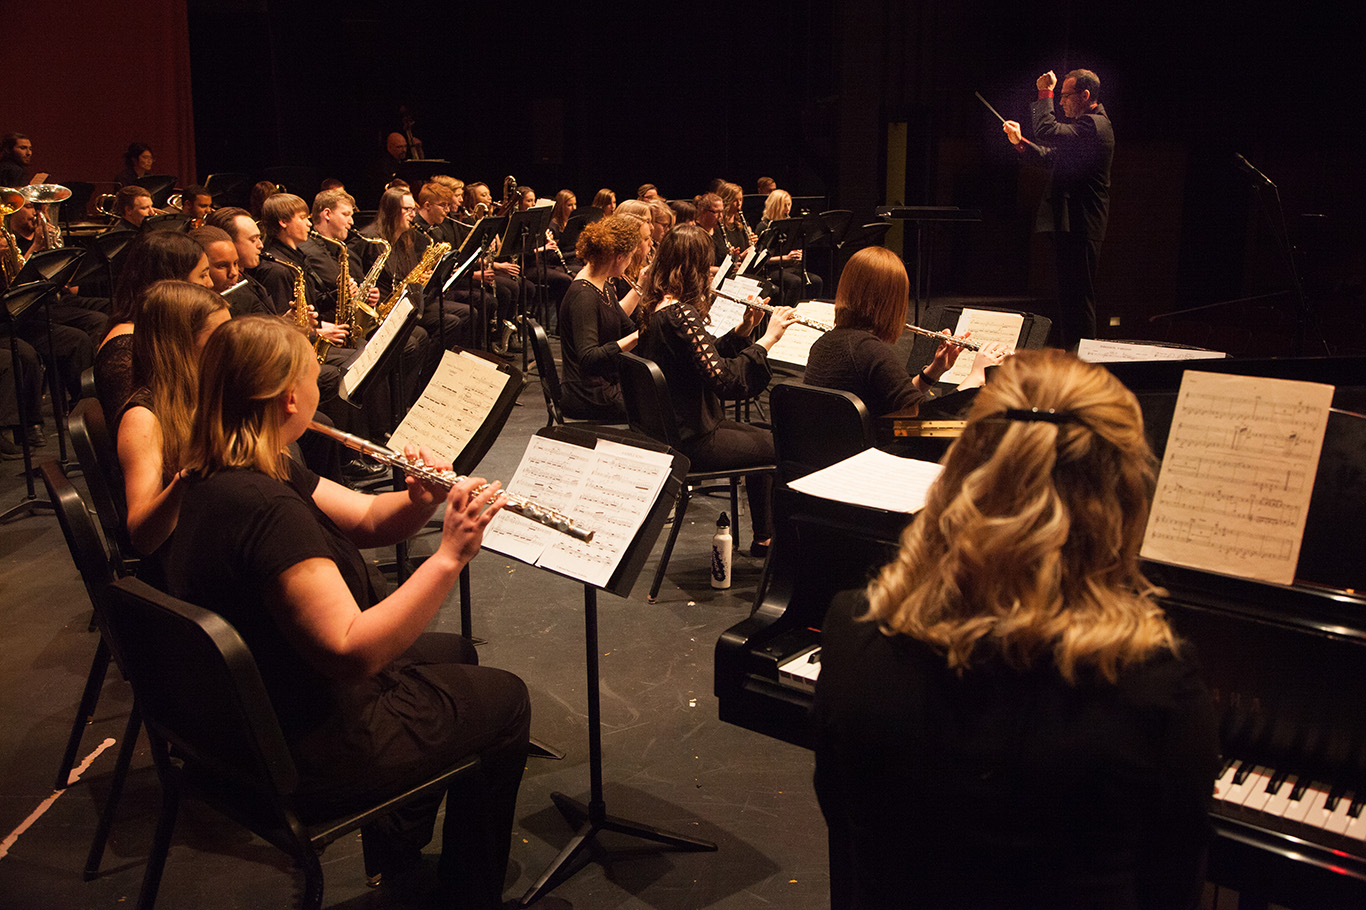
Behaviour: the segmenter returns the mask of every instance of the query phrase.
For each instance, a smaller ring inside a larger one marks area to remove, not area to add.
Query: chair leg
[[[180,770],[174,767],[169,755],[158,756],[159,779],[162,785],[162,807],[148,859],[138,900],[138,910],[153,910],[169,849],[178,811],[180,780]],[[154,753],[167,750],[166,744],[153,742]]]
[[[689,486],[685,482],[678,498],[672,527],[661,555],[659,565],[648,598],[648,603],[655,603],[662,583],[667,566],[687,508],[691,493]]]
[[[323,899],[324,884],[323,875],[317,854],[311,850],[307,850],[306,854],[296,858],[305,876],[305,886],[299,910],[321,910]]]
[[[86,683],[61,764],[58,771],[54,788],[60,790],[68,786],[68,779],[76,757],[85,728],[97,707],[106,673],[111,657],[107,646],[101,637],[91,664]]]
[[[734,551],[739,552],[741,545],[740,519],[738,502],[740,477],[733,476],[730,481],[731,527]]]
[[[93,880],[98,874],[108,837],[126,778],[141,726],[140,713],[135,700],[126,725],[123,742],[118,755],[111,780],[110,790],[88,853],[83,876],[86,881]]]

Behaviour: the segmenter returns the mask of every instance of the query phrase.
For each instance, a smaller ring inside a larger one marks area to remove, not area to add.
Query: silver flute
[[[379,463],[394,467],[415,478],[448,489],[468,478],[447,470],[440,470],[429,466],[420,460],[410,460],[401,453],[363,438],[310,420],[309,429],[331,438]],[[509,511],[563,533],[577,540],[591,542],[595,532],[579,528],[573,519],[555,510],[538,504],[531,500],[520,497],[505,491],[500,491],[505,501],[503,507]],[[488,489],[491,484],[482,484],[473,491],[476,495]]]
[[[959,336],[948,335],[906,323],[905,330],[955,345],[967,350],[976,351],[981,350],[981,344]],[[771,314],[775,312],[776,308],[768,304],[756,301],[742,300],[713,289],[714,296],[761,310]],[[796,322],[819,331],[830,331],[835,327],[830,324],[798,316]]]

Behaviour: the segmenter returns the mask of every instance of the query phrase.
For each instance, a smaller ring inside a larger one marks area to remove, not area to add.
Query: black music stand
[[[537,206],[526,210],[514,212],[509,218],[507,227],[500,246],[498,261],[508,261],[517,260],[519,264],[517,312],[520,322],[524,328],[528,310],[525,294],[528,255],[534,252],[537,238],[543,238],[549,229],[552,206]],[[522,371],[528,370],[528,348],[525,329],[522,334]]]
[[[60,293],[60,289],[70,284],[87,252],[83,247],[64,247],[32,253],[12,283],[14,287],[39,282],[50,282],[56,289],[41,298],[46,318],[49,363],[54,367],[48,370],[48,385],[54,418],[58,431],[59,464],[67,470],[68,460],[65,435],[60,432],[63,419],[67,411],[66,391],[55,369],[56,359],[52,333],[51,301]]]
[[[41,419],[41,415],[30,415],[26,409],[20,376],[20,365],[17,342],[17,322],[31,308],[49,294],[54,293],[59,286],[53,282],[41,281],[10,288],[0,298],[0,324],[7,333],[15,387],[17,410],[20,422],[20,431],[17,435],[23,453],[26,499],[0,514],[0,524],[21,515],[31,516],[41,509],[53,511],[53,505],[50,501],[37,499],[31,449],[26,432],[34,421],[34,417]]]
[[[927,242],[924,229],[924,223],[981,221],[981,211],[977,209],[965,209],[955,206],[881,206],[874,211],[878,217],[912,222],[915,234],[915,281],[913,286],[912,297],[914,307],[913,322],[919,323],[923,286],[923,299],[928,303],[929,297],[931,256],[933,245],[931,236]]]
[[[597,586],[584,582],[585,638],[589,748],[590,796],[587,806],[559,792],[551,792],[551,800],[566,819],[578,825],[574,836],[521,899],[520,906],[529,906],[558,884],[559,875],[604,831],[629,835],[683,851],[715,851],[718,845],[607,814],[603,795],[597,612]],[[553,426],[540,429],[535,435],[592,448],[600,437],[651,451],[671,453],[673,460],[670,476],[623,559],[602,589],[621,597],[628,597],[681,491],[689,465],[687,458],[663,445],[634,435],[597,428],[591,431],[580,427]]]
[[[501,236],[507,225],[508,220],[507,216],[487,216],[477,221],[458,248],[458,254],[464,257],[477,250],[482,258],[495,240]],[[492,314],[485,313],[481,319],[483,323],[483,335],[473,334],[472,338],[477,341],[482,340],[484,349],[489,350],[491,339],[488,333],[490,320],[499,318],[498,314],[496,289],[493,285],[494,279],[490,278],[490,291],[487,299],[483,300],[484,305],[492,309]],[[474,269],[468,273],[468,286],[470,301],[474,301]]]
[[[394,176],[403,179],[416,191],[429,182],[432,176],[445,173],[452,173],[451,162],[445,159],[433,158],[424,158],[401,161],[396,165]]]
[[[586,226],[599,220],[603,217],[602,210],[594,207],[578,208],[572,216],[567,220],[560,244],[561,251],[568,250],[571,255],[575,254],[578,237]]]

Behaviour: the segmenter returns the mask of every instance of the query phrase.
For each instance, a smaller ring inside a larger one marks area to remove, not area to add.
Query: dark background
[[[601,185],[628,199],[640,182],[653,182],[669,197],[694,196],[714,176],[734,180],[750,191],[762,173],[798,195],[818,195],[868,221],[879,203],[954,204],[982,209],[983,222],[940,231],[934,263],[935,293],[1029,298],[1051,293],[1050,248],[1029,231],[1043,175],[1019,167],[996,122],[972,96],[978,89],[1006,116],[1026,120],[1037,74],[1083,66],[1096,70],[1117,136],[1111,221],[1100,274],[1102,322],[1118,316],[1110,336],[1146,337],[1148,316],[1175,308],[1284,291],[1290,283],[1263,205],[1276,201],[1233,165],[1237,151],[1274,179],[1311,295],[1338,350],[1361,345],[1365,183],[1360,157],[1365,132],[1352,108],[1363,82],[1360,5],[1201,2],[1004,4],[970,0],[725,3],[712,0],[647,8],[492,3],[241,0],[144,0],[135,7],[76,0],[47,74],[6,100],[19,129],[34,135],[40,169],[105,180],[119,169],[118,154],[131,138],[153,142],[162,168],[202,179],[214,171],[256,171],[273,164],[308,164],[357,188],[405,103],[430,156],[447,158],[453,176],[497,185],[509,173],[544,196],[571,187],[585,205]],[[887,125],[906,122],[905,199],[887,199]],[[13,10],[19,46],[55,25],[37,6]],[[182,127],[186,109],[193,111],[193,135]]]

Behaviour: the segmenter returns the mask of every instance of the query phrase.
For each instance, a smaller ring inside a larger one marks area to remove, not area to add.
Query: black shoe
[[[23,451],[21,446],[0,434],[0,460],[14,460],[23,458]]]
[[[770,544],[766,543],[762,543],[756,540],[751,543],[749,550],[749,556],[759,558],[766,558],[770,550]]]
[[[29,445],[32,448],[39,448],[47,445],[47,440],[41,424],[37,424],[29,427],[26,432]]]

